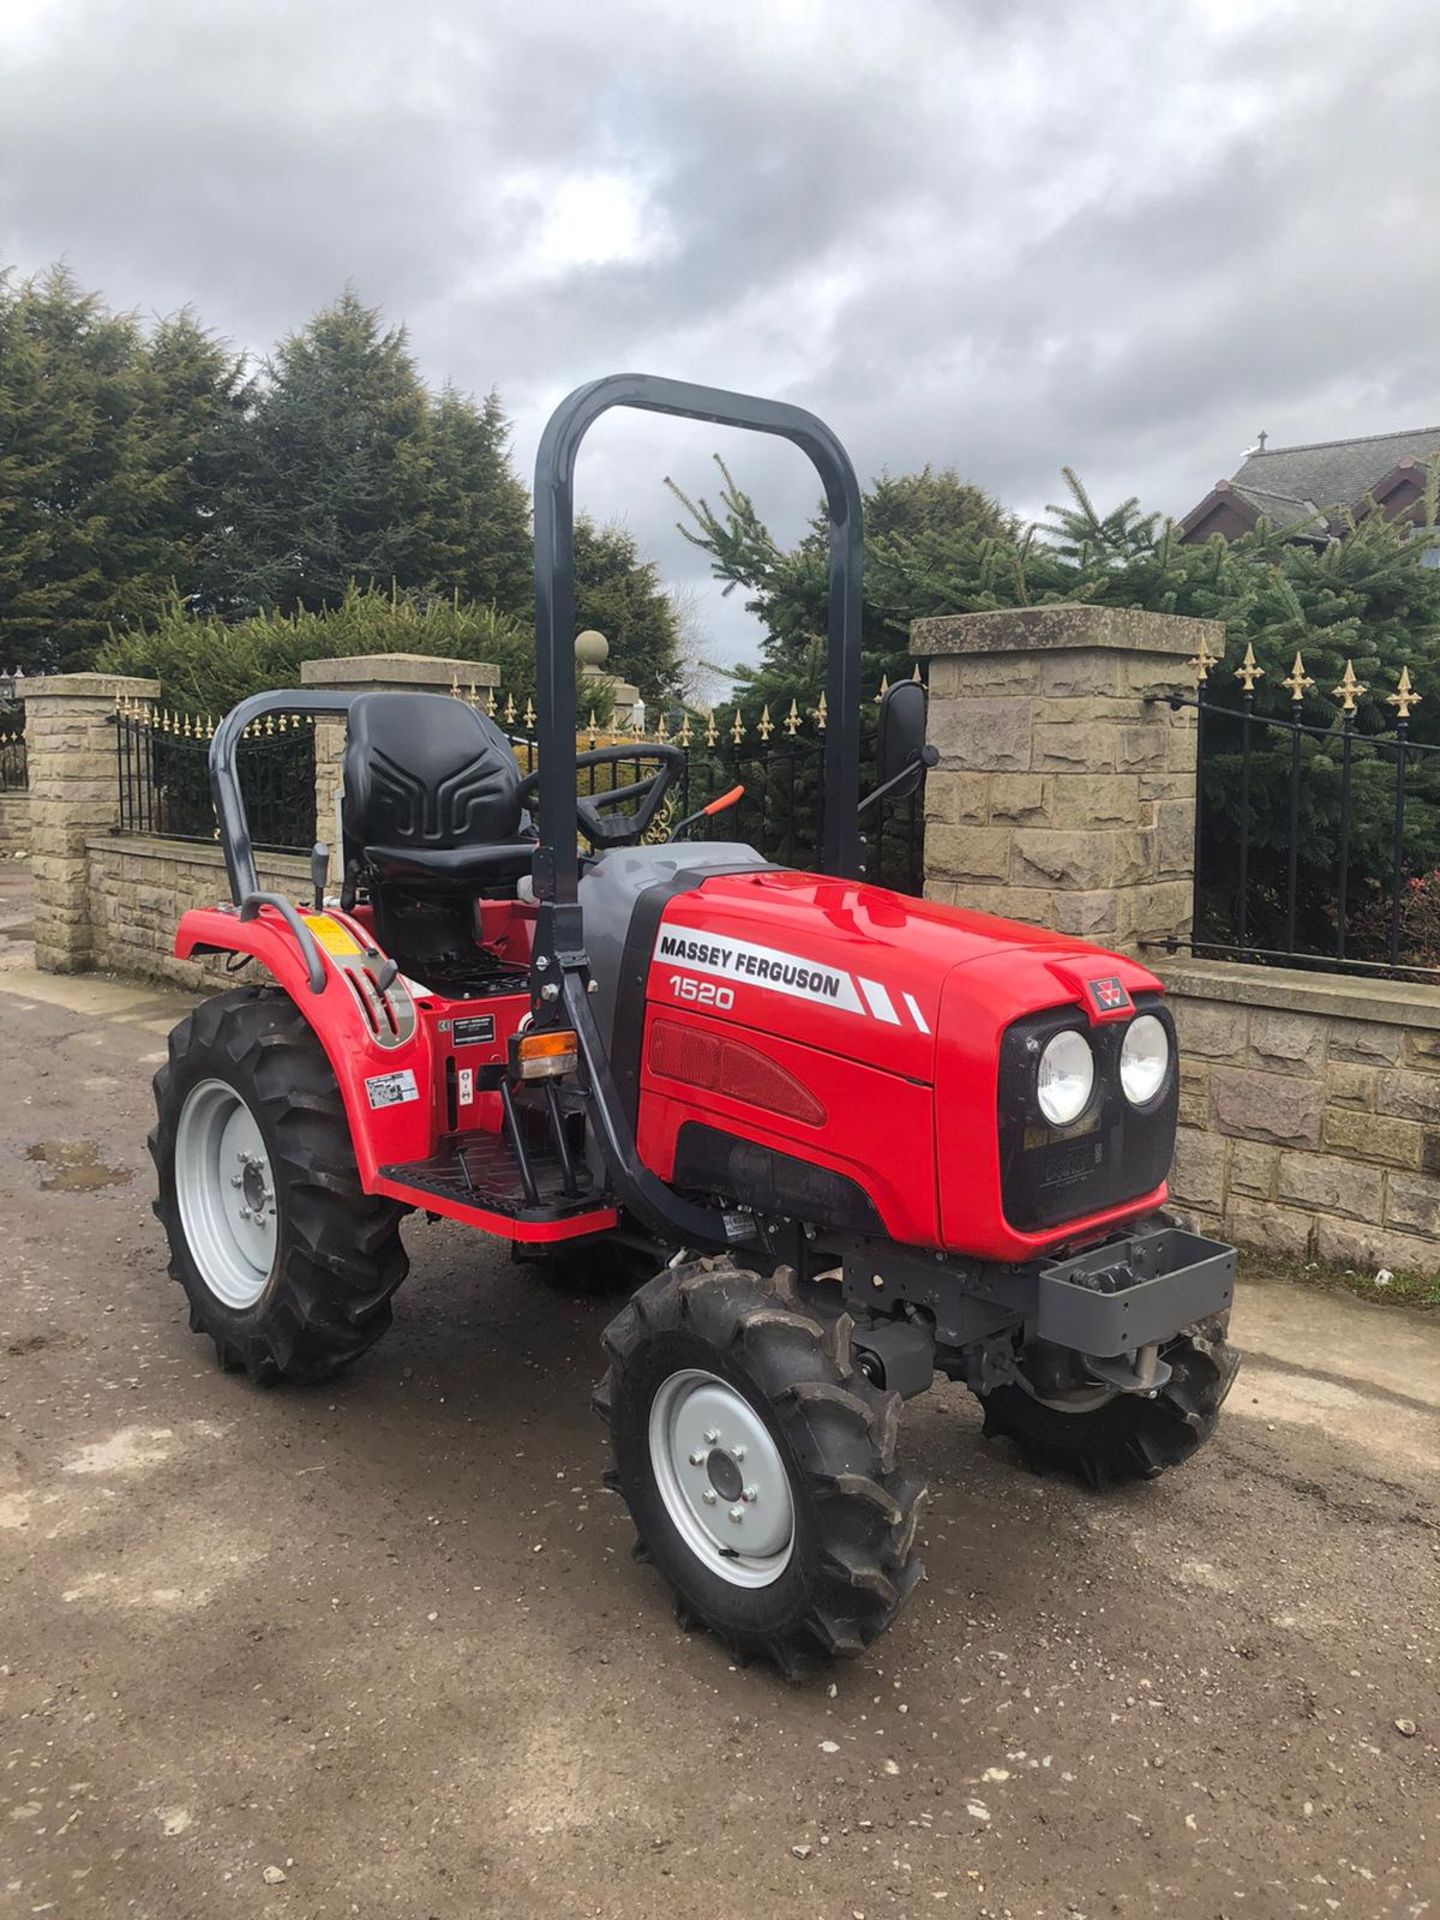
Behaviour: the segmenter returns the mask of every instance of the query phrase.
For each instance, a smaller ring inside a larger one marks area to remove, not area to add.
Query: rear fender
[[[366,930],[337,912],[304,916],[321,949],[325,982],[321,993],[311,991],[307,961],[291,929],[273,908],[262,907],[254,918],[242,921],[235,908],[194,909],[182,915],[173,947],[179,959],[222,953],[247,954],[266,969],[306,1018],[329,1059],[343,1097],[362,1183],[371,1192],[378,1167],[424,1159],[432,1152],[436,1127],[433,1064],[428,1023],[420,1017],[407,984],[398,978],[382,996],[375,981],[385,960]]]

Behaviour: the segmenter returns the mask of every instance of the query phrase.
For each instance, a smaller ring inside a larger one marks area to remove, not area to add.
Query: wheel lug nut
[[[249,1220],[251,1217],[251,1211],[248,1206],[242,1205],[239,1210],[239,1217],[243,1220]]]
[[[746,1449],[744,1445],[738,1445],[731,1449],[732,1458],[737,1462],[743,1462],[746,1457]]]
[[[706,1431],[704,1437],[706,1444],[712,1446],[716,1445],[720,1439],[720,1434],[718,1430],[713,1428]]]
[[[744,1515],[742,1507],[732,1507],[729,1511],[729,1518],[731,1522],[738,1525],[743,1522]]]
[[[698,1468],[703,1467],[706,1462],[707,1456],[703,1451],[697,1450],[691,1453],[689,1457],[689,1461],[692,1466]]]
[[[758,1498],[758,1489],[752,1485],[744,1488],[740,1496],[742,1501],[747,1504],[753,1504]]]
[[[712,1489],[708,1488],[703,1491],[702,1498],[705,1504],[712,1506],[716,1504],[717,1500],[717,1493]]]
[[[243,1178],[239,1175],[235,1175],[231,1177],[231,1185],[235,1188],[241,1188],[243,1184]]]

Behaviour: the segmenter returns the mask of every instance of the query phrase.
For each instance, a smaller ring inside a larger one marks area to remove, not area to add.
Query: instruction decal
[[[413,1069],[404,1069],[366,1078],[365,1085],[369,1104],[372,1110],[380,1110],[401,1104],[417,1101],[420,1097]]]
[[[456,1047],[493,1042],[495,1037],[495,1024],[494,1015],[488,1015],[456,1017],[451,1025],[452,1044]]]

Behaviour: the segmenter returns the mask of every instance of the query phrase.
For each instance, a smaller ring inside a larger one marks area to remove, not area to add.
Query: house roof
[[[1290,502],[1309,513],[1317,508],[1358,507],[1369,492],[1405,458],[1426,462],[1440,456],[1440,426],[1358,438],[1267,449],[1249,453],[1233,477],[1233,485],[1238,492]],[[1273,524],[1280,525],[1278,505],[1261,507]]]
[[[1318,523],[1317,531],[1323,528],[1324,514],[1312,499],[1300,498],[1253,486],[1242,485],[1238,480],[1229,483],[1229,490],[1252,506],[1257,515],[1263,515],[1274,529],[1280,530],[1304,523]]]

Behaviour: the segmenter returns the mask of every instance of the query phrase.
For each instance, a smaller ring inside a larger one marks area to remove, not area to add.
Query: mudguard
[[[242,920],[236,908],[194,909],[182,915],[173,947],[178,958],[227,952],[249,954],[288,993],[315,1032],[336,1075],[349,1117],[360,1179],[373,1192],[379,1167],[420,1160],[430,1151],[434,1130],[432,1045],[427,1024],[418,1018],[414,995],[402,976],[381,991],[378,982],[386,960],[364,928],[337,911],[302,915],[324,959],[324,987],[318,995],[310,989],[308,964],[291,929],[276,909],[264,905],[252,919]]]

